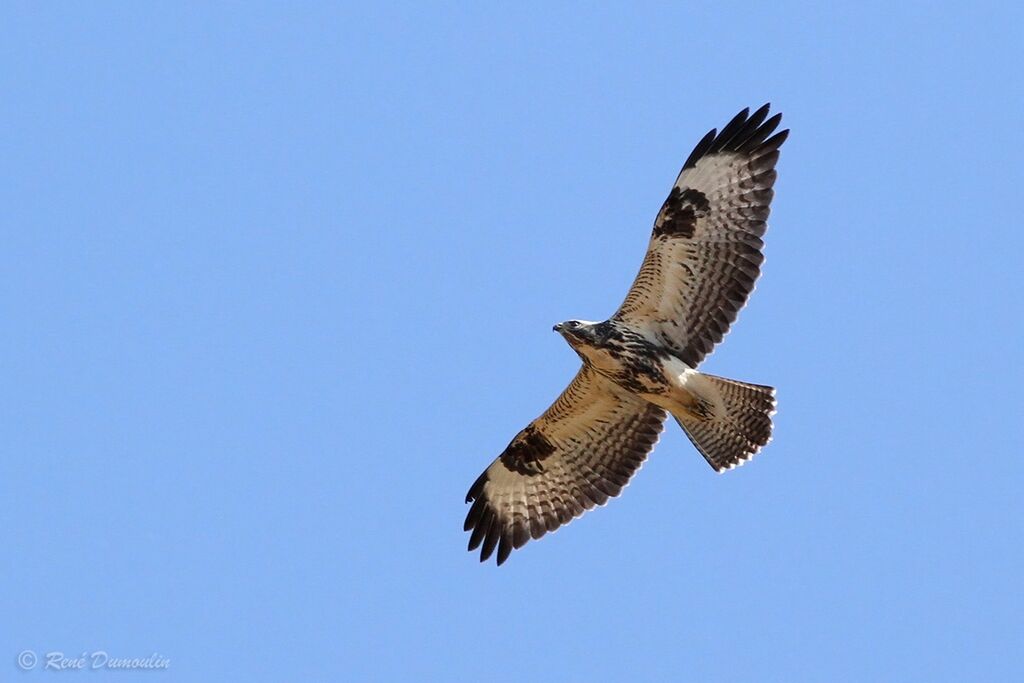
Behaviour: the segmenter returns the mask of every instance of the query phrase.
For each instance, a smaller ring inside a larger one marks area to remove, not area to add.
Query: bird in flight
[[[470,552],[480,547],[481,563],[497,551],[498,566],[531,539],[538,539],[621,492],[657,442],[667,414],[671,414],[710,466],[720,473],[743,464],[770,441],[776,403],[774,388],[699,373],[696,368],[726,333],[752,291],[763,261],[762,251],[780,148],[790,131],[776,132],[782,114],[768,117],[768,103],[752,114],[745,108],[719,132],[713,129],[693,149],[655,220],[646,255],[622,306],[604,322],[570,320],[554,326],[581,358],[582,366],[570,384],[544,413],[524,428],[471,486],[465,501],[472,504],[464,524]]]

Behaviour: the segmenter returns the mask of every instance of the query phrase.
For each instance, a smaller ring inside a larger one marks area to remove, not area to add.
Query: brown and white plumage
[[[532,538],[537,539],[619,494],[642,464],[657,441],[666,416],[662,409],[622,389],[585,366],[548,410],[519,433],[505,450],[475,482],[467,495],[467,502],[475,502],[465,519],[464,530],[473,532],[469,544],[470,551],[482,544],[481,559],[487,559],[497,546],[500,565],[514,548],[519,548]]]
[[[752,291],[763,261],[762,248],[779,150],[789,131],[773,134],[782,116],[767,117],[767,104],[752,115],[744,109],[719,132],[710,131],[691,153],[658,215],[641,269],[620,309],[605,323],[566,322],[555,327],[583,359],[583,368],[550,408],[520,432],[471,487],[465,502],[472,503],[463,528],[471,533],[469,550],[479,548],[482,562],[496,551],[499,566],[516,549],[618,495],[655,446],[668,410],[717,472],[742,464],[770,440],[775,389],[701,374],[694,369],[724,336]]]
[[[704,137],[687,160],[657,218],[643,264],[625,300],[614,317],[648,331],[693,368],[720,342],[749,296],[761,271],[763,241],[776,174],[774,170],[780,147],[788,135],[788,129],[769,138],[782,119],[779,113],[767,120],[767,104],[747,119],[748,109],[740,113],[718,134],[713,130]]]

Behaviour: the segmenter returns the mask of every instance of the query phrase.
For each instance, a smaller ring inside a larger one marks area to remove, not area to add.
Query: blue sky
[[[169,657],[169,671],[116,674],[172,680],[697,680],[718,681],[1011,680],[1022,672],[1022,459],[1020,191],[1024,106],[1018,71],[1024,14],[1008,4],[777,4],[483,7],[345,6],[6,3],[0,15],[1,374],[0,679],[35,680],[45,671],[18,672],[19,652]],[[702,367],[717,374],[779,387],[775,442],[749,466],[717,477],[673,424],[622,498],[518,552],[500,569],[465,552],[463,495],[476,476],[573,376],[578,359],[550,327],[565,318],[601,319],[615,310],[637,270],[655,213],[694,142],[742,108],[771,101],[792,131],[780,161],[763,279],[726,342]],[[65,671],[68,679],[116,673]]]

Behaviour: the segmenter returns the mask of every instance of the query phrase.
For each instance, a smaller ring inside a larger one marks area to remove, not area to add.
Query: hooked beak
[[[556,332],[561,332],[563,328],[562,324],[560,322],[559,324],[555,324],[552,329]]]

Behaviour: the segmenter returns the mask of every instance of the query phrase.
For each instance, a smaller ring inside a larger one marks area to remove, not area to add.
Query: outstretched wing
[[[497,547],[497,564],[502,564],[514,548],[519,549],[532,538],[537,539],[617,495],[639,468],[658,439],[666,415],[663,410],[623,390],[585,366],[548,410],[519,433],[500,456],[486,469],[468,491],[466,502],[474,502],[465,521],[464,530],[472,532],[468,549],[472,551],[482,544],[480,559],[486,561]]]
[[[649,333],[693,368],[721,341],[752,291],[763,261],[763,241],[776,174],[774,168],[789,130],[772,135],[782,119],[779,113],[766,120],[769,108],[767,104],[748,117],[749,109],[743,110],[718,133],[710,131],[692,151],[656,219],[648,250],[638,275],[615,317]]]

